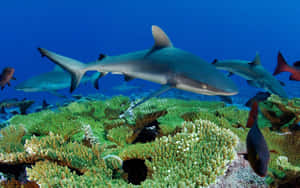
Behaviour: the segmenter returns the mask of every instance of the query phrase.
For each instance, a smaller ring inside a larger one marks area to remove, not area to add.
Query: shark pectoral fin
[[[173,46],[170,40],[166,34],[162,29],[157,26],[153,25],[152,28],[152,33],[155,43],[153,47],[153,49],[159,49],[167,47],[171,47]]]
[[[256,53],[256,55],[253,61],[248,64],[255,66],[253,65],[260,65],[261,63],[260,57],[258,53]]]
[[[129,76],[125,74],[124,75],[124,79],[126,82],[130,81],[134,79],[134,77]]]
[[[155,91],[148,96],[144,98],[135,104],[129,107],[124,113],[120,115],[120,118],[122,118],[126,116],[126,115],[131,113],[133,109],[140,105],[141,104],[154,97],[156,97],[169,90],[173,88],[172,86],[168,85],[163,85],[161,88]]]
[[[63,98],[67,98],[65,95],[61,94],[56,91],[50,91],[48,92],[55,96]]]
[[[247,83],[251,86],[258,88],[260,88],[258,83],[256,81],[252,80],[247,80]]]

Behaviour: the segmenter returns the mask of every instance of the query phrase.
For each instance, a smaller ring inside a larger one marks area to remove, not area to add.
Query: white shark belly
[[[137,78],[153,82],[164,85],[167,84],[167,76],[163,74],[157,74],[141,72],[136,72],[132,73],[130,72],[126,72],[128,73],[123,73],[134,78]]]

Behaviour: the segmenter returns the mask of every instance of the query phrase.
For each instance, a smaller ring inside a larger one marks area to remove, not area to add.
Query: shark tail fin
[[[277,61],[277,65],[273,74],[274,75],[276,75],[282,72],[287,72],[289,68],[289,67],[280,51],[278,53]]]
[[[71,83],[70,92],[72,92],[77,88],[79,84],[81,79],[87,70],[87,65],[84,64],[76,60],[60,55],[42,48],[38,48],[38,49],[42,56],[43,57],[45,56],[53,62],[58,65],[65,70],[71,74]]]

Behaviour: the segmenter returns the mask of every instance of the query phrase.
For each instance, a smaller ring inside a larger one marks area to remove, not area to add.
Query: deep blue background
[[[252,60],[256,52],[260,53],[263,66],[272,73],[277,63],[277,53],[280,49],[289,63],[300,59],[299,47],[300,37],[300,21],[299,17],[300,3],[296,1],[263,1],[259,0],[245,1],[236,0],[220,1],[205,1],[153,0],[149,1],[133,0],[126,1],[122,0],[110,1],[91,0],[87,1],[61,0],[42,1],[32,0],[21,1],[12,0],[0,2],[0,49],[1,69],[9,65],[16,69],[15,75],[18,81],[12,81],[13,87],[19,82],[41,72],[46,72],[51,70],[54,64],[47,60],[41,58],[36,48],[43,47],[67,56],[73,57],[84,62],[88,62],[97,59],[99,53],[104,53],[110,55],[115,55],[152,47],[153,42],[151,31],[151,25],[155,24],[163,28],[170,38],[175,46],[191,52],[210,62],[214,59],[239,59]],[[96,91],[90,86],[81,86],[75,93],[86,93],[107,92],[111,87],[122,83],[122,77],[109,75],[100,81],[101,91]],[[11,87],[2,91],[0,99],[11,97],[44,98],[58,99],[46,93],[27,93],[16,91]],[[277,77],[286,82],[286,89],[290,96],[300,96],[300,82],[294,82],[288,81],[288,73],[284,73]],[[259,90],[247,86],[243,79],[233,76],[234,79],[240,87],[240,93],[236,98],[249,97]],[[133,84],[145,84],[151,88],[157,85],[144,81],[133,81]],[[63,92],[67,93],[67,89]]]

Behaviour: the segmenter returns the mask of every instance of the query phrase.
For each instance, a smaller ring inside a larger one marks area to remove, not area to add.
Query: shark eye
[[[202,84],[202,88],[205,89],[207,89],[207,85],[206,84]]]

